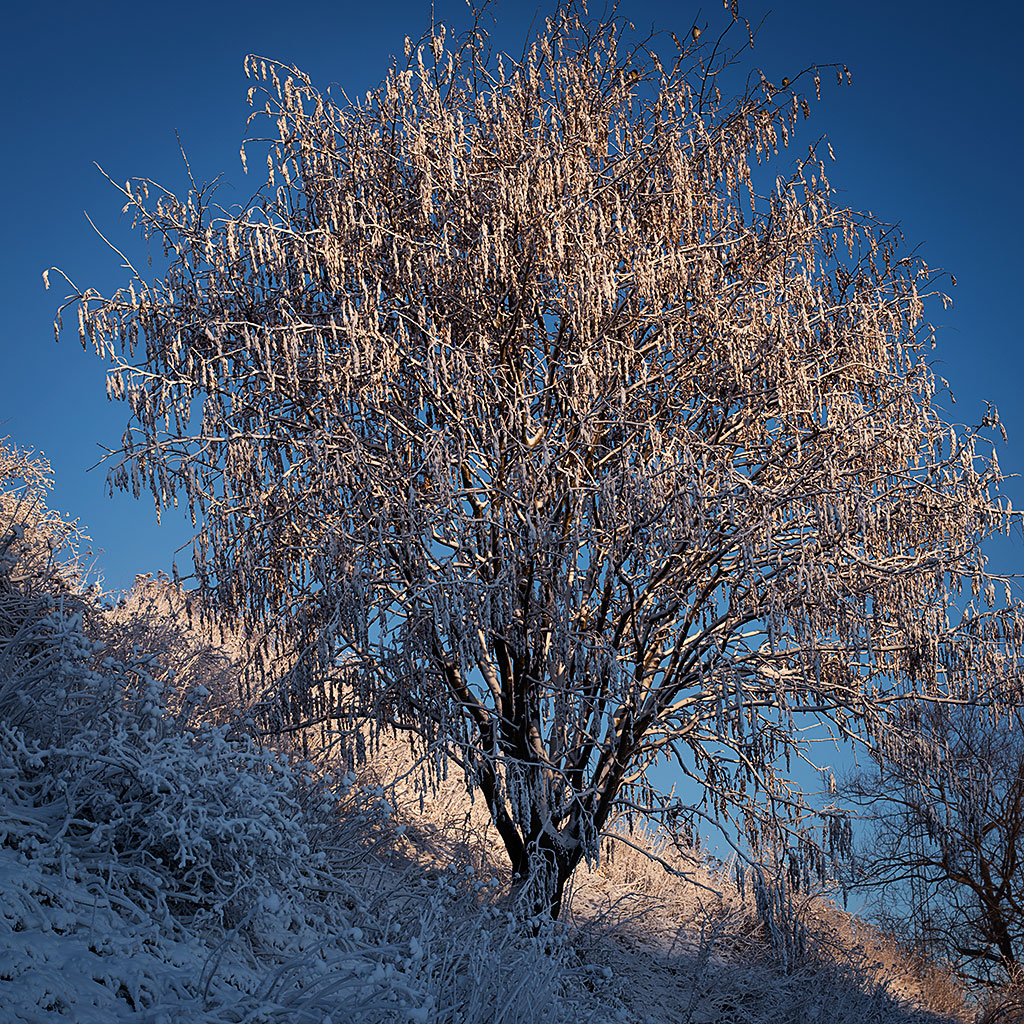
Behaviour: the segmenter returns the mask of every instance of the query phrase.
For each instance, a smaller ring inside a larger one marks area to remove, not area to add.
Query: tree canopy
[[[196,186],[182,199],[142,178],[120,189],[146,239],[169,256],[162,277],[133,279],[109,298],[75,288],[81,337],[112,361],[108,391],[129,404],[132,420],[113,461],[112,484],[165,504],[187,499],[196,521],[195,577],[201,599],[220,615],[269,629],[294,658],[280,704],[295,721],[359,712],[413,733],[429,761],[455,760],[486,800],[511,859],[537,906],[557,913],[566,879],[617,810],[735,821],[755,851],[783,840],[799,845],[797,875],[824,870],[820,848],[845,839],[836,817],[812,843],[807,809],[784,769],[812,718],[837,739],[877,740],[892,708],[909,691],[949,700],[1013,671],[1019,656],[1016,612],[1000,606],[981,543],[1012,521],[995,456],[979,445],[982,430],[950,427],[939,410],[923,303],[938,290],[937,274],[900,250],[898,233],[839,205],[825,171],[825,141],[795,159],[786,148],[810,108],[799,87],[821,87],[816,68],[777,85],[756,74],[737,79],[736,20],[719,39],[708,32],[643,40],[620,15],[590,21],[581,3],[560,6],[519,58],[492,52],[479,21],[462,37],[433,26],[363,99],[318,90],[303,72],[256,56],[246,60],[254,118],[271,132],[243,143],[243,160],[266,153],[266,178],[251,203],[230,211],[216,206],[213,186]],[[696,801],[658,791],[647,771],[664,758],[700,786]]]

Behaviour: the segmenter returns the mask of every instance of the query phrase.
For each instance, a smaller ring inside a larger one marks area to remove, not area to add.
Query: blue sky
[[[237,154],[247,112],[242,58],[249,51],[300,65],[321,86],[338,81],[351,95],[376,85],[406,34],[417,36],[429,20],[429,3],[401,1],[387,4],[214,0],[168,4],[58,3],[8,6],[2,49],[9,80],[2,169],[5,243],[0,251],[3,312],[0,331],[0,434],[46,454],[57,473],[53,505],[80,518],[98,550],[97,563],[108,589],[130,586],[136,573],[169,568],[173,551],[192,533],[183,517],[170,517],[157,529],[151,503],[106,494],[104,469],[86,471],[101,455],[100,443],[116,448],[127,419],[124,407],[106,402],[103,365],[82,352],[73,331],[57,346],[50,325],[62,288],[44,292],[40,273],[55,264],[81,285],[109,292],[127,279],[117,258],[92,231],[83,211],[117,244],[134,246],[113,191],[92,165],[95,160],[116,180],[146,175],[177,191],[185,186],[176,130],[200,179],[223,173],[238,190],[221,194],[226,204],[248,197]],[[746,0],[740,12],[762,26],[751,60],[775,82],[815,62],[846,62],[854,75],[853,88],[826,86],[807,123],[808,139],[827,132],[839,160],[830,175],[846,203],[898,224],[928,262],[956,273],[955,308],[930,314],[944,328],[936,356],[958,399],[951,418],[977,423],[986,399],[997,403],[1011,439],[999,458],[1006,471],[1024,473],[1024,404],[1018,398],[1022,364],[1019,296],[1022,289],[1024,216],[1017,186],[1024,146],[1024,124],[1017,98],[1022,8],[1005,0],[973,8],[960,4],[866,0],[857,4],[779,0],[774,9]],[[699,17],[697,7],[650,0],[624,0],[620,9],[637,23],[684,34]],[[495,43],[519,51],[536,6],[502,0],[496,6]],[[459,28],[468,22],[464,0],[435,0],[435,15]],[[1012,568],[1024,567],[1021,544],[995,548],[994,556]],[[716,2],[699,15],[713,24],[723,17]]]

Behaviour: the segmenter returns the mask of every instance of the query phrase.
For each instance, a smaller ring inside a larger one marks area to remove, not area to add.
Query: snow
[[[215,689],[181,668],[158,683],[157,660],[118,638],[113,615],[68,582],[75,574],[23,568],[30,542],[20,550],[5,539],[5,494],[0,496],[0,676],[0,1020],[5,1024],[102,1024],[129,1020],[157,1024],[293,1024],[435,1022],[442,1024],[697,1024],[827,1020],[893,1024],[957,1019],[924,1010],[929,993],[886,944],[863,938],[846,915],[809,901],[807,957],[785,972],[771,951],[754,907],[696,853],[656,851],[679,869],[673,876],[630,846],[577,873],[559,926],[525,929],[509,896],[510,873],[484,808],[453,780],[427,793],[410,780],[402,744],[380,742],[359,770],[309,763],[254,741],[243,723],[217,722]],[[169,685],[185,696],[171,714]],[[131,638],[154,623],[142,615]],[[20,543],[27,532],[6,528],[7,536]]]
[[[162,695],[144,666],[98,657],[80,614],[56,610],[41,616],[31,604],[15,644],[8,634],[0,654],[11,681],[0,724],[0,971],[4,1022],[227,1021],[499,1021],[613,1021],[569,953],[552,954],[505,915],[480,913],[480,883],[465,867],[438,872],[425,885],[418,869],[374,878],[366,837],[391,825],[394,809],[379,784],[360,787],[350,774],[325,775],[247,739],[228,739],[228,726],[184,725],[164,711]],[[61,650],[52,670],[63,679],[59,688],[31,668],[51,645]]]

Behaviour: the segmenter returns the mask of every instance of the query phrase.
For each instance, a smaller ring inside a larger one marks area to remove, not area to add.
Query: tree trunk
[[[530,917],[557,919],[562,909],[565,887],[582,857],[582,846],[578,843],[569,851],[559,847],[547,833],[542,833],[522,846],[521,856],[512,860],[512,867],[518,877],[514,890],[516,897]]]

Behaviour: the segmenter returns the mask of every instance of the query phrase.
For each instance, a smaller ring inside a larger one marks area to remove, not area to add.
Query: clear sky
[[[120,216],[116,195],[92,165],[96,160],[116,180],[145,175],[176,191],[185,188],[177,131],[199,179],[221,174],[238,189],[221,194],[225,205],[249,196],[237,154],[248,111],[242,60],[249,51],[301,66],[322,87],[337,81],[351,95],[375,86],[407,34],[417,37],[429,21],[429,3],[400,0],[386,3],[310,0],[298,5],[262,0],[184,0],[154,4],[57,2],[8,5],[1,46],[9,77],[2,181],[4,244],[0,253],[0,434],[46,454],[57,473],[53,505],[82,519],[98,551],[97,565],[108,589],[129,586],[137,573],[169,568],[173,550],[187,541],[192,530],[181,516],[156,527],[151,503],[120,494],[107,498],[103,468],[88,472],[105,446],[116,447],[128,419],[124,407],[106,402],[102,363],[80,351],[74,329],[56,346],[50,324],[64,289],[43,290],[41,272],[56,264],[77,283],[108,293],[128,279],[117,258],[93,232],[83,211],[118,245],[136,245]],[[1024,134],[1019,95],[1022,6],[1006,0],[975,6],[932,0],[863,0],[853,3],[777,0],[776,6],[741,0],[741,14],[762,25],[751,60],[776,82],[816,62],[846,62],[853,73],[853,88],[824,84],[822,102],[813,102],[806,139],[827,132],[838,158],[829,176],[848,204],[900,225],[927,261],[956,273],[955,309],[929,311],[944,329],[936,356],[958,399],[952,418],[976,424],[988,399],[997,403],[1011,440],[999,457],[1005,471],[1024,472],[1024,404],[1018,399],[1022,366],[1019,302],[1024,278],[1024,209],[1018,192]],[[684,33],[697,21],[720,22],[722,8],[645,0],[624,0],[619,9],[638,25]],[[499,0],[492,40],[520,52],[536,6]],[[468,23],[464,0],[435,0],[435,15],[460,30]],[[993,552],[1010,567],[1024,568],[1019,543]],[[1024,488],[1016,485],[1014,505],[1024,508]]]

